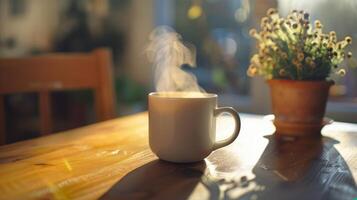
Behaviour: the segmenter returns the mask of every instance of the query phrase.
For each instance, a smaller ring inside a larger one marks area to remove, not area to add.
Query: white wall
[[[0,0],[0,27],[1,31],[0,40],[2,41],[10,37],[10,36],[16,40],[18,45],[16,49],[8,50],[9,49],[0,48],[0,52],[2,56],[16,56],[20,55],[25,54],[27,49],[34,48],[49,49],[50,47],[52,38],[54,34],[54,31],[59,24],[58,5],[60,1],[56,0],[45,0],[45,4],[43,0],[27,0],[23,1],[27,4],[25,11],[22,15],[15,16],[11,16],[9,6],[9,2],[12,0]]]
[[[150,84],[152,81],[151,70],[151,66],[147,61],[146,56],[144,50],[146,46],[148,41],[148,37],[150,33],[154,27],[154,0],[132,0],[130,7],[130,17],[127,18],[130,19],[127,33],[128,37],[126,42],[128,46],[127,47],[127,51],[125,57],[125,68],[128,75],[136,81],[143,84]]]

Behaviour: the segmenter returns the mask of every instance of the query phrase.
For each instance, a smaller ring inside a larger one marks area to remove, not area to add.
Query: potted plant
[[[289,135],[293,136],[308,135],[320,135],[320,131],[324,124],[324,117],[326,104],[330,87],[333,83],[332,77],[336,74],[343,76],[346,72],[342,64],[345,58],[351,58],[352,53],[345,50],[348,45],[352,43],[352,38],[348,36],[343,41],[337,41],[336,32],[332,31],[328,33],[323,33],[323,26],[320,21],[316,20],[313,26],[310,22],[309,14],[302,11],[298,11],[294,10],[285,18],[280,17],[276,9],[269,9],[266,17],[261,18],[261,30],[251,29],[249,34],[257,40],[257,48],[258,52],[251,57],[251,63],[247,72],[249,76],[254,76],[259,75],[264,77],[270,87],[272,99],[272,109],[275,116],[274,123],[276,127],[276,133],[280,135]]]

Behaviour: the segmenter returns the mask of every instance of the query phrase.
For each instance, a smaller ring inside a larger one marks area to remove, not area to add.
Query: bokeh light
[[[192,5],[189,9],[187,13],[188,18],[192,19],[196,19],[200,17],[202,14],[202,10],[201,6],[196,5]]]

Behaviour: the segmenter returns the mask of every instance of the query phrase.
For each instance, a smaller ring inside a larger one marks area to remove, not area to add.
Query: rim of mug
[[[152,92],[148,94],[148,96],[160,98],[180,99],[191,99],[189,98],[196,99],[215,98],[219,95],[212,93],[190,92]],[[196,96],[166,96],[162,95],[162,93],[171,94],[194,93],[199,95]]]

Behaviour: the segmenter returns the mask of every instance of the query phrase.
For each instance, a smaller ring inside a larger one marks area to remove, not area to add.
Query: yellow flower
[[[345,39],[345,41],[348,43],[346,44],[351,44],[352,42],[352,38],[349,36],[348,35]]]
[[[274,8],[269,8],[267,11],[267,15],[270,16],[277,13],[277,10]]]
[[[336,32],[334,31],[332,31],[329,33],[330,37],[335,37],[336,36]]]
[[[352,39],[349,35],[341,41],[337,41],[337,36],[335,31],[327,32],[323,32],[323,24],[318,20],[311,24],[309,14],[302,11],[295,10],[291,12],[285,17],[280,17],[276,9],[272,8],[267,11],[267,16],[263,17],[260,22],[260,30],[252,29],[248,33],[257,40],[256,47],[258,51],[251,59],[247,74],[251,76],[258,75],[262,75],[266,78],[272,78],[283,77],[300,80],[309,79],[320,79],[320,72],[316,70],[317,64],[314,59],[319,60],[320,57],[326,61],[326,66],[318,66],[320,68],[332,66],[340,64],[343,60],[352,57],[352,52],[347,53],[345,48],[352,43]],[[333,68],[332,71],[343,76],[347,72],[344,70],[337,70],[341,68]],[[309,68],[310,73],[299,73],[305,66]],[[330,68],[325,69],[330,73]]]
[[[352,56],[352,52],[348,52],[347,54],[347,58],[351,58]]]
[[[345,76],[346,72],[345,69],[340,69],[337,73],[339,74],[337,75],[344,76]]]
[[[322,27],[322,25],[320,21],[318,20],[315,21],[315,26],[317,29],[321,29]]]
[[[256,67],[252,65],[250,65],[247,72],[247,75],[252,77],[253,76],[257,75],[257,67]]]
[[[264,17],[261,19],[261,23],[266,24],[269,22],[269,18],[268,17]]]
[[[257,33],[256,29],[251,29],[249,32],[249,33],[251,36],[255,36]]]

